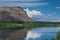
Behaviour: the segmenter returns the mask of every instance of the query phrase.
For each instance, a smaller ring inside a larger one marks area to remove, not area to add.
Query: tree
[[[54,38],[52,38],[52,40],[57,40]]]
[[[57,34],[57,35],[56,39],[59,40],[60,40],[60,30]]]

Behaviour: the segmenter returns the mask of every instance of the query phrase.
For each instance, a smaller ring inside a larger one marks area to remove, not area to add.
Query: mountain
[[[24,9],[18,6],[12,7],[2,6],[4,7],[0,7],[0,22],[1,20],[4,21],[32,21],[32,19],[30,19],[27,15],[26,11],[22,10]]]

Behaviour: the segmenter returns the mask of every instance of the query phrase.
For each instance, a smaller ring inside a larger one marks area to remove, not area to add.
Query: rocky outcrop
[[[5,7],[0,7],[0,20],[5,21],[5,20],[8,21],[31,21],[33,20],[29,18],[26,13],[22,8],[17,6],[15,7],[9,7],[3,6]]]
[[[8,29],[4,30],[0,30],[0,40],[23,40],[26,36],[28,29]]]
[[[5,7],[0,7],[0,21],[32,21],[27,15],[25,11],[20,7],[9,7],[3,6]],[[24,29],[20,28],[22,29],[18,28],[20,29],[7,29],[1,30],[0,28],[0,40],[23,40],[25,37],[27,33],[28,29],[22,28]]]

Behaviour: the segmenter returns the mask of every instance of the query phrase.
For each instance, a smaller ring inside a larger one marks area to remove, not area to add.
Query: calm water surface
[[[24,40],[46,40],[46,39],[50,40],[54,37],[56,37],[56,33],[59,32],[60,28],[60,27],[41,27],[37,28],[33,28],[32,30],[29,30],[26,36],[26,39]]]

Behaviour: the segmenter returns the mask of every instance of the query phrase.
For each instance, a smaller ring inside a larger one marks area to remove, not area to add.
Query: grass
[[[8,21],[0,21],[0,29],[4,29],[17,28],[29,28],[27,29],[38,27],[60,27],[60,22],[24,22],[18,21],[20,22],[16,21],[18,22],[15,21],[15,22],[10,21],[12,22]]]

